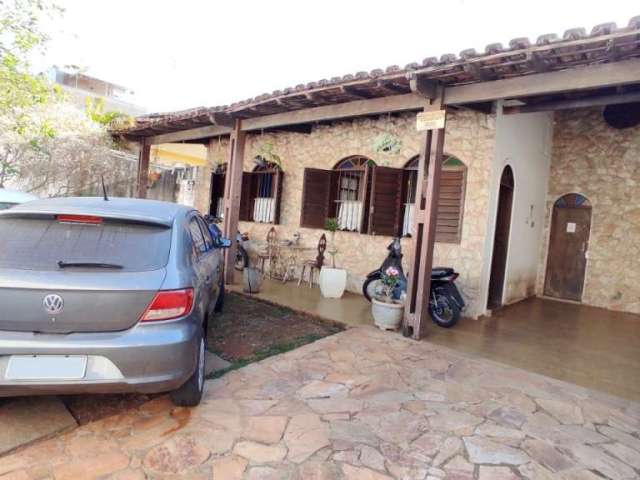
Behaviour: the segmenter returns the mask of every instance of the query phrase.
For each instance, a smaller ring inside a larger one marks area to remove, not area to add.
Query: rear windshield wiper
[[[93,268],[116,269],[120,269],[124,268],[122,265],[110,263],[92,262],[70,262],[58,261],[57,263],[58,267],[62,269],[67,268]]]

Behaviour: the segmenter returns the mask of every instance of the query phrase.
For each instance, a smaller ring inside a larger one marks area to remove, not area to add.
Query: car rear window
[[[95,225],[79,223],[64,223],[52,218],[41,219],[31,218],[0,218],[0,268],[10,268],[28,270],[59,270],[58,262],[77,262],[100,263],[121,265],[123,271],[144,271],[155,270],[166,266],[171,244],[171,229],[163,226],[128,223],[104,219],[102,223]]]

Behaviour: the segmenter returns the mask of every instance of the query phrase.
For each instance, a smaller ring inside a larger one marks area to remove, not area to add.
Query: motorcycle
[[[465,303],[455,283],[459,275],[453,268],[445,267],[434,267],[431,273],[431,283],[429,305],[430,314],[434,323],[445,328],[450,328],[458,322]],[[388,247],[389,254],[378,269],[369,273],[363,285],[363,294],[370,302],[372,297],[379,295],[382,289],[382,274],[388,267],[395,267],[400,273],[400,280],[393,292],[394,299],[404,299],[406,295],[407,281],[402,268],[402,257],[400,239],[396,237]]]
[[[236,244],[237,242],[236,255],[234,266],[235,270],[240,271],[249,266],[249,256],[244,246],[244,242],[248,241],[249,239],[248,233],[242,233],[238,231],[236,235]],[[215,238],[222,238],[222,233],[217,224],[222,220],[211,215],[205,215],[204,220],[205,218],[212,236]]]

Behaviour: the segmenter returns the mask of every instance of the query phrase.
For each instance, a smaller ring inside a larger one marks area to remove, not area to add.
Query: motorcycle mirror
[[[217,247],[220,248],[230,248],[232,243],[230,239],[222,238],[220,238],[217,243]]]

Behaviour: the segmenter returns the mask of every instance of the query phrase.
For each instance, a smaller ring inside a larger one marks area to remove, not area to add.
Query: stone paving
[[[68,479],[91,478],[136,479],[329,479],[368,480],[401,479],[503,480],[510,479],[634,479],[640,473],[640,404],[624,401],[527,372],[461,354],[426,342],[415,342],[368,327],[352,329],[233,372],[208,383],[204,404],[194,409],[173,408],[166,397],[160,397],[133,411],[90,424],[55,438],[43,441],[0,459],[0,479]]]

